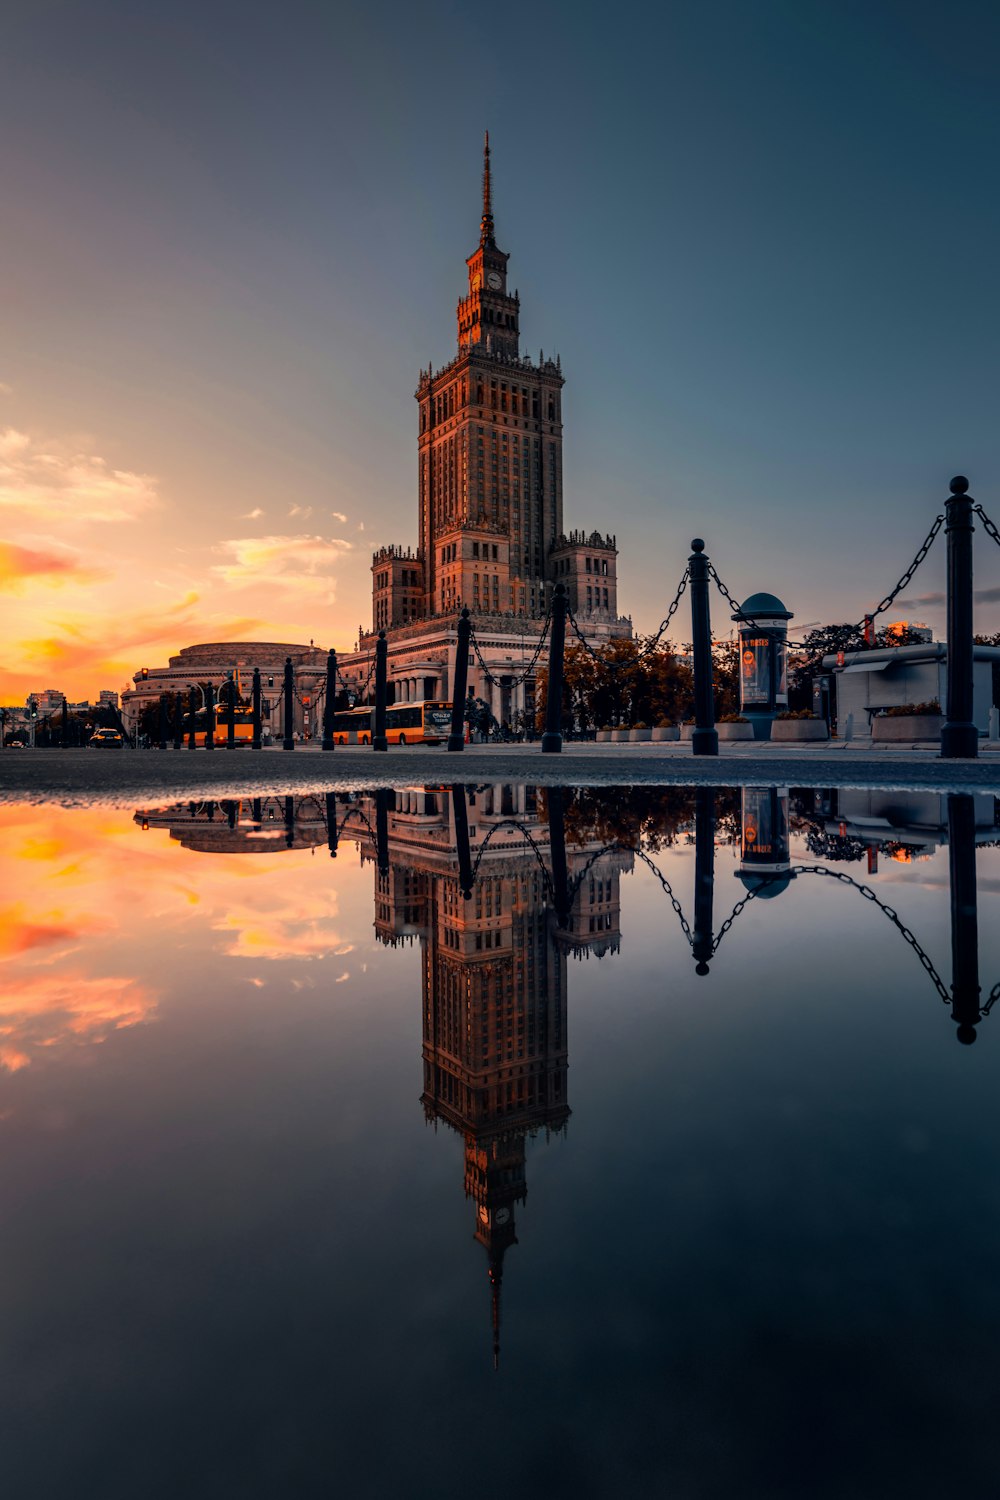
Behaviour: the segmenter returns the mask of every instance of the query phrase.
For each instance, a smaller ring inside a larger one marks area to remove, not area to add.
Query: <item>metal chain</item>
[[[666,615],[658,629],[638,652],[635,660],[641,660],[657,648],[663,635],[677,610],[689,580],[689,569],[685,568],[675,595]],[[606,661],[603,653],[594,649],[584,635],[571,608],[567,605],[567,617],[574,633],[591,657],[600,662]]]
[[[992,989],[986,1002],[982,1008],[982,1016],[988,1016],[995,1002],[1000,996],[1000,981]]]
[[[924,560],[944,522],[944,514],[939,514],[909,567],[902,576],[893,590],[885,596],[870,615],[862,619],[857,628],[863,628],[866,618],[874,619],[883,612],[888,609],[900,592],[908,585],[917,569]]]
[[[480,864],[485,853],[495,834],[504,829],[511,829],[517,832],[531,848],[541,871],[545,885],[550,897],[554,902],[554,890],[551,877],[540,846],[525,825],[515,820],[505,820],[490,829],[479,848],[472,866],[472,881],[474,886],[478,873]]]
[[[1000,545],[1000,531],[992,521],[980,504],[976,504],[973,508],[974,513],[980,517],[984,529],[997,544]]]
[[[925,559],[945,520],[944,514],[939,514],[912,561],[895,586],[879,603],[876,608],[848,629],[863,630],[867,620],[873,620],[890,607],[899,594],[908,586],[918,568]],[[713,564],[708,559],[708,571],[725,599],[742,623],[749,625],[751,629],[762,629],[757,621],[746,615],[723,582]],[[1000,546],[1000,533],[988,519],[980,506],[975,506],[976,511],[982,516],[985,527]],[[805,642],[787,641],[787,646],[794,649],[809,649]]]
[[[690,926],[685,917],[680,903],[675,895],[669,882],[655,863],[641,848],[636,848],[633,852],[650,870],[657,878],[664,892],[670,901],[689,945],[693,945],[693,936]]]
[[[540,657],[548,634],[552,611],[550,606],[544,622],[541,634],[531,660],[519,677],[510,680],[506,685],[510,687],[518,687],[531,676]],[[473,626],[470,635],[470,640],[486,680],[494,686],[501,686],[501,680],[494,676],[484,660]]]
[[[879,898],[873,889],[860,883],[844,872],[830,869],[822,865],[790,866],[789,871],[761,877],[762,887],[776,880],[799,874],[814,874],[839,881],[854,888],[886,915],[914,951],[935,987],[943,1003],[950,1005],[952,1001],[950,993],[939,976],[932,962],[909,927],[905,924],[893,908]],[[751,891],[737,903],[732,912],[720,928],[713,945],[713,953],[717,951],[724,937],[745,907],[759,894],[760,888]],[[1000,994],[1000,984],[995,988]]]

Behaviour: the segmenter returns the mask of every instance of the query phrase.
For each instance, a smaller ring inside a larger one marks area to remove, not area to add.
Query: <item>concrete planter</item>
[[[754,737],[752,724],[748,723],[719,723],[715,725],[720,740],[748,740]],[[696,725],[682,724],[680,728],[680,739],[686,741],[691,741]]]
[[[648,728],[634,728],[629,731],[629,738],[631,742],[648,742],[652,739],[653,731]]]
[[[611,742],[618,743],[628,742],[630,735],[630,729],[615,729],[610,732]]]
[[[678,741],[680,737],[680,731],[678,726],[664,726],[660,727],[654,727],[651,731],[651,737],[654,742],[672,741]]]
[[[775,719],[771,727],[771,740],[782,742],[808,742],[827,741],[829,737],[826,722],[821,719],[793,719],[789,720]]]
[[[611,741],[613,731],[601,729],[596,732],[596,743],[607,743]]]
[[[944,721],[943,714],[932,715],[876,716],[872,722],[872,734],[873,742],[890,742],[939,741]]]

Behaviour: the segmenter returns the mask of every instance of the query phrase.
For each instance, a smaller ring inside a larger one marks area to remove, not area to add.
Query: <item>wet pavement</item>
[[[863,743],[792,747],[761,742],[722,743],[718,757],[693,757],[688,743],[608,745],[587,742],[567,744],[559,755],[542,755],[539,744],[466,746],[460,754],[448,754],[443,747],[394,747],[382,754],[365,747],[347,747],[323,754],[318,745],[299,746],[293,753],[274,748],[260,750],[97,752],[86,750],[5,751],[0,757],[0,802],[121,803],[231,791],[252,794],[276,790],[356,789],[454,780],[500,782],[531,781],[539,785],[745,785],[762,781],[814,787],[837,785],[1000,790],[1000,746],[984,747],[980,760],[942,760],[935,748],[875,748]]]

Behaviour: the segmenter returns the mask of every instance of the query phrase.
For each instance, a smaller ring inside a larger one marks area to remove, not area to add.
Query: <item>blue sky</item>
[[[996,426],[999,10],[981,3],[708,3],[464,7],[453,4],[77,4],[8,0],[0,26],[0,169],[5,207],[5,334],[0,347],[0,425],[30,439],[1,488],[10,538],[31,556],[60,551],[61,570],[20,576],[5,634],[25,620],[49,653],[22,651],[20,675],[77,670],[71,633],[89,619],[93,671],[237,626],[255,635],[349,645],[369,610],[370,546],[416,539],[416,377],[422,365],[445,363],[455,351],[454,309],[477,238],[482,131],[492,134],[497,235],[521,295],[524,348],[560,352],[564,370],[566,524],[612,528],[620,538],[620,601],[644,630],[657,625],[696,533],[737,595],[770,588],[796,612],[796,624],[857,617],[891,586],[920,542],[958,469],[971,475],[974,494],[1000,519]],[[116,520],[77,496],[72,513],[38,499],[38,461],[75,454],[137,479]],[[976,585],[1000,587],[1000,555],[980,536]],[[941,588],[943,548],[915,580],[909,599]],[[161,599],[169,625],[156,638],[148,605]],[[1000,606],[983,604],[976,624],[1000,627]],[[902,611],[941,624],[933,605]]]

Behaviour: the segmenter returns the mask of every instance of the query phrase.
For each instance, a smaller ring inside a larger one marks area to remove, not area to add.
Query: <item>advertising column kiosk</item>
[[[787,708],[788,700],[787,676],[787,623],[793,616],[775,595],[760,591],[748,598],[732,618],[737,623],[740,657],[740,712],[752,723],[755,739],[770,739],[772,723],[777,713]]]

